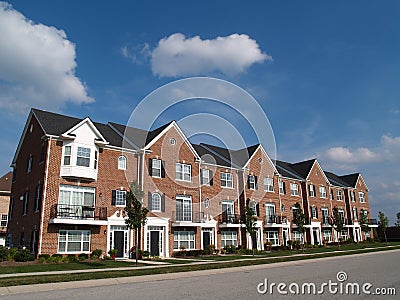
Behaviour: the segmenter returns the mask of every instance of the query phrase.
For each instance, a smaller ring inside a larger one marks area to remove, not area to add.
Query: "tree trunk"
[[[135,254],[136,266],[138,266],[138,230],[136,227],[136,235],[135,239],[136,241]]]
[[[385,241],[386,244],[387,242],[386,230],[386,228],[384,231]]]

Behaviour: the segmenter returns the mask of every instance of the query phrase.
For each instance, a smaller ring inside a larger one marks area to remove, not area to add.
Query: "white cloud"
[[[32,106],[43,108],[58,109],[68,101],[78,104],[94,102],[92,98],[87,95],[87,88],[74,73],[77,66],[75,60],[76,56],[75,45],[67,39],[65,32],[54,27],[36,23],[26,18],[19,12],[15,10],[8,4],[0,1],[0,108],[13,112],[24,112]]]
[[[345,147],[334,147],[329,149],[328,149],[324,155],[325,158],[331,161],[339,163],[350,163],[354,164],[359,163],[372,162],[376,161],[380,159],[379,155],[375,153],[367,148],[360,148],[353,150],[351,150]]]
[[[162,77],[172,77],[194,75],[203,75],[208,73],[217,71],[229,75],[234,75],[242,72],[255,63],[261,63],[268,60],[271,61],[272,57],[266,54],[261,51],[257,42],[245,34],[234,34],[224,37],[218,37],[214,39],[203,40],[198,36],[188,38],[180,33],[176,33],[160,40],[156,48],[152,51],[151,58],[151,65],[153,74]]]
[[[150,47],[148,43],[144,43],[144,44],[134,46],[130,45],[126,45],[122,47],[121,47],[120,51],[122,56],[131,60],[133,63],[138,64],[142,63],[143,61],[147,59],[151,56],[151,52]]]

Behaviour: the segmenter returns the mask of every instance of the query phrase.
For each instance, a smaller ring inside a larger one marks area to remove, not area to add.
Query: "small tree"
[[[363,210],[360,211],[359,222],[362,232],[364,232],[364,235],[370,231],[370,229],[368,225],[368,220],[367,211]]]
[[[149,211],[147,208],[142,206],[142,199],[144,194],[141,190],[137,182],[132,182],[130,189],[126,196],[126,205],[125,210],[127,218],[125,220],[126,225],[131,229],[135,231],[135,249],[136,267],[138,264],[138,258],[139,232],[142,226],[146,225],[147,219],[147,215]]]
[[[389,220],[384,214],[383,212],[379,211],[378,214],[378,220],[379,218],[378,224],[379,228],[383,231],[385,239],[386,244],[387,242],[386,230],[388,226]]]
[[[340,249],[340,237],[339,237],[341,232],[344,228],[344,221],[339,212],[339,209],[336,207],[334,207],[333,210],[332,223],[333,221],[333,227],[337,234],[338,238],[338,245]]]
[[[399,211],[396,215],[397,219],[396,223],[395,221],[395,226],[398,227],[400,227],[400,213]]]
[[[294,223],[297,227],[297,231],[301,234],[302,240],[302,250],[304,253],[304,234],[306,229],[305,226],[306,221],[306,217],[299,203],[297,201],[295,205],[294,204],[293,221],[293,225]]]
[[[246,204],[246,209],[245,214],[242,215],[242,223],[245,224],[246,231],[248,232],[251,238],[252,242],[252,251],[254,257],[254,253],[255,245],[257,228],[256,227],[256,222],[257,218],[255,215],[255,211],[251,208],[249,204],[247,206]]]

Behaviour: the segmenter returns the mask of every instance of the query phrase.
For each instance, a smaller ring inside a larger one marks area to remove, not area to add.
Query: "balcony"
[[[190,212],[174,211],[173,210],[171,219],[175,226],[184,225],[189,225],[186,223],[205,223],[206,219],[204,215],[204,212]]]
[[[331,226],[332,224],[332,223],[329,217],[325,216],[323,216],[321,220],[322,226]]]
[[[56,204],[51,207],[50,218],[49,223],[53,224],[57,224],[94,225],[107,225],[107,207],[84,206],[80,205]]]
[[[373,225],[377,226],[378,224],[378,223],[377,219],[368,219],[368,225]]]
[[[271,216],[267,216],[266,221],[267,224],[288,224],[288,221],[286,216],[282,216],[270,215]]]
[[[97,169],[81,166],[66,166],[62,165],[60,171],[60,176],[64,178],[81,179],[92,181],[96,181],[97,179]]]
[[[237,214],[232,214],[222,213],[222,214],[218,216],[218,223],[221,224],[240,224],[240,216]]]

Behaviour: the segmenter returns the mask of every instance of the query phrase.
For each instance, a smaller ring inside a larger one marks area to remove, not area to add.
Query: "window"
[[[318,211],[316,207],[314,206],[311,207],[311,212],[312,218],[317,219],[318,217]]]
[[[95,150],[94,163],[94,169],[97,169],[98,163],[98,151]]]
[[[323,230],[323,238],[325,242],[332,242],[332,234],[331,230]]]
[[[315,197],[315,189],[314,185],[310,184],[309,187],[309,196],[311,197]]]
[[[210,202],[209,198],[206,198],[204,201],[205,208],[208,208],[210,204]]]
[[[257,202],[252,200],[253,201],[249,201],[248,205],[250,209],[251,208],[252,209],[254,217],[255,216],[257,216]]]
[[[118,206],[126,206],[126,191],[122,190],[115,190],[115,205]]]
[[[322,213],[322,220],[323,224],[329,224],[329,221],[328,208],[323,208],[321,209]]]
[[[88,167],[90,166],[90,155],[91,149],[89,148],[82,147],[78,147],[77,154],[77,166],[81,166]]]
[[[176,140],[173,138],[170,139],[170,144],[173,145],[177,144],[176,143]]]
[[[266,222],[269,223],[274,223],[276,222],[275,217],[276,216],[275,209],[275,204],[273,203],[265,203],[266,211]]]
[[[342,230],[340,233],[339,237],[343,240],[347,240],[348,238],[348,234],[347,230]]]
[[[42,197],[42,186],[43,185],[39,184],[36,189],[35,201],[34,206],[34,210],[35,212],[39,211],[41,207]]]
[[[279,238],[278,231],[266,231],[266,241],[272,243],[272,246],[278,246],[279,244]]]
[[[285,194],[285,183],[283,181],[279,181],[279,194]]]
[[[124,156],[119,156],[118,161],[118,169],[121,170],[126,170],[126,157]]]
[[[326,190],[325,186],[320,186],[319,189],[320,193],[320,197],[322,198],[326,198],[327,194],[326,196]]]
[[[266,177],[265,179],[264,177],[264,190],[268,192],[273,192],[274,190],[273,182],[273,178]]]
[[[32,169],[33,157],[34,156],[30,156],[28,159],[26,168],[26,172],[29,173],[30,173]]]
[[[222,203],[222,212],[224,216],[230,217],[234,215],[234,201],[232,200],[223,200]]]
[[[174,250],[178,250],[182,248],[181,247],[187,250],[190,250],[195,249],[195,236],[193,231],[175,231],[174,234]]]
[[[337,199],[338,201],[342,201],[342,191],[341,190],[337,190]]]
[[[176,199],[176,220],[179,221],[192,221],[192,201],[191,197],[187,196],[177,196]]]
[[[356,222],[358,218],[358,215],[357,208],[355,207],[353,207],[352,211],[353,209],[353,218]]]
[[[161,211],[161,198],[160,194],[156,193],[153,193],[152,196],[152,205],[151,210],[154,211]]]
[[[153,177],[157,177],[161,178],[162,162],[160,159],[151,159],[151,176]]]
[[[45,158],[45,147],[46,146],[42,145],[40,155],[40,163],[44,162]]]
[[[340,218],[343,223],[344,223],[345,219],[344,214],[344,210],[343,209],[339,209],[338,212]]]
[[[201,169],[201,184],[204,185],[211,185],[210,177],[211,178],[212,178],[211,174],[212,172],[210,170],[206,169]]]
[[[355,202],[355,195],[354,191],[351,191],[350,193],[351,201],[354,202]]]
[[[66,215],[65,216],[78,218],[83,215],[83,207],[94,207],[95,203],[95,188],[77,186],[65,185],[60,185],[60,189],[58,203],[58,214],[62,216]],[[88,217],[94,217],[94,211],[90,211],[92,212],[88,212]]]
[[[330,189],[330,200],[334,200],[334,193],[333,189]]]
[[[6,214],[2,214],[1,216],[1,220],[0,227],[7,227],[8,219],[8,215]]]
[[[191,165],[187,164],[180,163],[176,163],[176,179],[179,180],[187,181],[191,181]]]
[[[302,243],[303,239],[302,238],[302,234],[297,230],[293,230],[293,239],[294,241],[298,241]]]
[[[255,190],[256,188],[256,179],[254,178],[257,178],[253,175],[248,175],[248,188],[252,190]]]
[[[363,192],[359,192],[359,197],[360,203],[365,203],[366,201],[364,195],[364,193]]]
[[[222,247],[229,246],[237,246],[238,242],[237,241],[237,232],[235,231],[221,231],[221,237]]]
[[[29,191],[26,191],[23,198],[24,201],[23,206],[23,215],[27,215],[28,210],[29,196]]]
[[[298,185],[294,183],[290,183],[291,196],[298,196],[299,194],[298,189]]]
[[[71,146],[65,146],[64,149],[64,155],[63,164],[66,165],[71,165]]]
[[[221,179],[221,187],[224,187],[233,188],[233,178],[231,173],[222,172],[220,173]]]
[[[58,238],[58,253],[71,253],[90,252],[90,244],[91,232],[88,230],[60,230]]]

